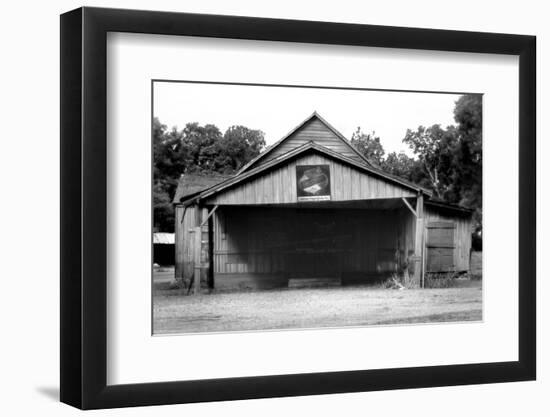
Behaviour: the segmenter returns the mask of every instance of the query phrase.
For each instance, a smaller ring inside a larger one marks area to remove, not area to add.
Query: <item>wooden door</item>
[[[427,254],[426,272],[437,273],[455,271],[455,266],[454,256],[455,252],[455,234],[456,226],[454,222],[429,222],[427,225],[427,240],[426,244]]]

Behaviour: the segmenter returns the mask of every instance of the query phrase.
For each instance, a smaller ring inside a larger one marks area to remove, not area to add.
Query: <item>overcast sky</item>
[[[154,114],[164,124],[171,128],[176,125],[179,130],[188,122],[209,123],[214,124],[223,132],[232,125],[243,125],[253,129],[259,129],[264,132],[267,145],[274,143],[316,111],[349,140],[358,126],[366,133],[374,131],[380,138],[386,153],[403,151],[412,156],[409,149],[401,142],[407,129],[415,129],[420,125],[429,126],[440,123],[444,127],[455,123],[453,117],[454,102],[461,96],[453,94],[371,91],[336,90],[301,88],[179,83],[175,82],[154,82]]]

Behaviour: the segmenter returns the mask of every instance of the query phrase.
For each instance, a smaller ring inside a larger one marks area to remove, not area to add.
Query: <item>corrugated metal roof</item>
[[[175,234],[173,233],[157,232],[153,234],[153,243],[156,244],[174,244],[175,242]]]

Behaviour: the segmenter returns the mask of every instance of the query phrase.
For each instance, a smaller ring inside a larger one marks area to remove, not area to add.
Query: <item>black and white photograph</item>
[[[550,253],[550,163],[550,128],[545,118],[550,102],[550,26],[543,2],[462,1],[444,4],[431,0],[376,2],[172,0],[103,0],[5,2],[2,17],[3,86],[2,213],[4,238],[2,256],[2,416],[79,416],[87,409],[95,416],[169,417],[402,416],[411,417],[548,416],[550,361],[544,358],[550,347],[550,285],[544,277],[546,253]]]
[[[482,231],[482,94],[466,92],[378,90],[332,86],[270,85],[188,80],[152,80],[152,115],[151,119],[153,228],[152,303],[153,335],[330,328],[361,326],[479,322],[483,320]]]

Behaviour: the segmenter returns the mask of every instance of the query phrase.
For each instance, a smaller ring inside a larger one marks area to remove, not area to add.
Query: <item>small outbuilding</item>
[[[175,263],[175,233],[155,232],[153,235],[153,259],[154,263],[163,266],[173,266]]]
[[[472,212],[467,209],[437,201],[429,190],[389,174],[374,166],[340,133],[318,114],[314,113],[288,134],[247,164],[234,177],[201,179],[205,186],[193,189],[185,186],[191,180],[182,175],[174,201],[176,212],[175,220],[176,278],[193,284],[196,292],[202,287],[225,289],[285,287],[292,280],[319,278],[334,279],[343,285],[367,283],[395,274],[408,277],[412,285],[423,286],[425,273],[464,272],[469,271],[472,222]]]

